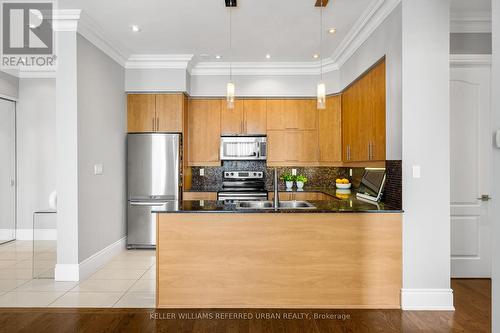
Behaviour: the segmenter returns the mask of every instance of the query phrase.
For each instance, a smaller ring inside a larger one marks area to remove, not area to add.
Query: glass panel
[[[16,198],[15,178],[15,103],[7,100],[0,99],[0,244],[10,241],[15,239],[15,230],[16,226],[15,217],[15,196]]]
[[[54,273],[57,257],[57,240],[46,240],[54,237],[46,233],[56,229],[56,215],[55,211],[46,210],[48,211],[41,211],[33,213],[33,260],[32,264],[33,274],[33,278],[40,279],[54,279]]]

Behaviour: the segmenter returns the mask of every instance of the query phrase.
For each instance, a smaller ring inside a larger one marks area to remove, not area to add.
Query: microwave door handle
[[[256,157],[259,158],[260,158],[260,148],[261,150],[260,144],[261,146],[260,142],[257,142],[257,146]]]

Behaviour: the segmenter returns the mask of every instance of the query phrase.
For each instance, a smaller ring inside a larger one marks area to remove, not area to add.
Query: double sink
[[[240,201],[236,203],[236,209],[241,210],[270,210],[275,209],[274,205],[272,201]],[[306,201],[280,201],[277,209],[288,210],[302,210],[315,209],[316,207],[310,203]]]

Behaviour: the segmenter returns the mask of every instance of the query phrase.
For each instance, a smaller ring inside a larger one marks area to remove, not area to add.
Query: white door
[[[451,102],[450,116],[451,162],[451,273],[452,277],[491,277],[491,243],[490,232],[492,231],[489,213],[489,203],[485,197],[484,201],[480,199],[483,195],[489,195],[491,178],[490,158],[492,150],[492,139],[490,127],[490,90],[491,66],[455,66],[451,67],[451,88],[450,92]]]
[[[0,244],[11,240],[15,239],[15,230],[16,226],[15,215],[15,199],[16,195],[15,186],[15,132],[15,102],[0,99]]]

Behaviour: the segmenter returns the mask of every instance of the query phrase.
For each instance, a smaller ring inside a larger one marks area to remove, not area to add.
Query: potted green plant
[[[291,190],[293,186],[293,183],[295,179],[295,176],[290,173],[285,173],[281,176],[281,180],[285,181],[286,187],[287,190]]]
[[[307,183],[308,179],[303,175],[299,175],[295,177],[295,179],[297,186],[298,189],[301,190],[303,189],[305,183]]]

